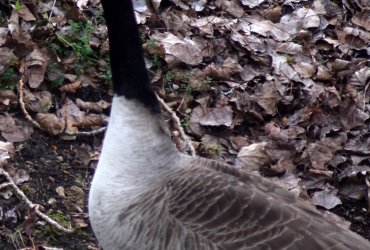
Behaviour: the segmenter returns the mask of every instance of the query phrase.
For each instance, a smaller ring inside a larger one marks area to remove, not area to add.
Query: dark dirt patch
[[[344,202],[342,206],[339,206],[331,210],[331,211],[340,216],[351,222],[351,224],[350,229],[355,232],[359,234],[365,238],[370,240],[370,218],[367,211],[368,209],[368,204],[364,201],[360,201],[354,202],[346,201],[348,202]]]
[[[78,149],[86,145],[91,146],[101,141],[101,136],[98,138],[91,137],[73,141],[65,141],[43,135],[39,132],[35,132],[30,140],[25,142],[16,144],[16,155],[14,161],[14,165],[18,168],[26,169],[30,176],[30,181],[20,185],[21,190],[26,194],[33,203],[41,205],[45,209],[44,212],[64,226],[76,228],[76,223],[82,222],[88,224],[87,209],[87,196],[89,184],[93,172],[91,166],[84,166],[78,159]],[[26,236],[22,231],[22,225],[28,212],[28,207],[14,195],[9,200],[0,199],[0,205],[5,213],[13,211],[16,216],[5,220],[5,222],[0,228],[0,249],[7,249],[12,250],[32,245],[31,238],[36,246],[39,245],[60,247],[66,249],[95,249],[97,245],[91,230],[89,226],[77,229],[73,234],[60,233],[48,225],[34,225],[30,238]],[[56,191],[56,187],[63,187],[66,193],[65,197],[61,197]]]

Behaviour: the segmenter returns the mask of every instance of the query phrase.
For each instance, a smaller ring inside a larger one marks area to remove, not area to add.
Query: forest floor
[[[330,211],[346,220],[327,213],[328,218],[346,226],[370,240],[370,192],[370,118],[370,25],[367,1],[294,0],[268,1],[261,0],[169,1],[153,1],[152,7],[136,6],[147,66],[157,93],[167,106],[162,110],[171,129],[174,143],[182,152],[225,161],[247,171],[256,171],[285,187],[323,211]],[[107,32],[98,0],[82,1],[0,1],[0,186],[0,249],[99,249],[88,222],[87,197],[90,183],[99,158],[104,133],[103,128],[107,125],[112,94],[108,54]],[[43,213],[65,229],[58,229],[36,214]],[[179,124],[168,111],[169,107],[179,119]]]

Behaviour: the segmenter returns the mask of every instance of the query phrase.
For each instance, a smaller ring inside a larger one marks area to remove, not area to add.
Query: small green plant
[[[222,147],[218,144],[214,144],[207,148],[208,150],[209,155],[214,156],[214,155],[221,156],[223,154],[223,150]]]
[[[286,57],[286,62],[289,64],[293,64],[297,61],[295,61],[295,57],[290,55],[289,55],[287,56]]]
[[[70,22],[70,31],[68,35],[64,36],[56,32],[56,39],[49,46],[62,58],[69,56],[73,54],[77,57],[78,61],[74,67],[75,73],[79,75],[84,73],[87,68],[95,65],[98,61],[98,56],[97,52],[92,49],[90,45],[90,42],[94,28],[91,22],[84,23],[80,22]]]
[[[16,87],[16,80],[17,76],[13,68],[8,68],[1,74],[0,75],[0,90],[14,90]]]
[[[171,70],[167,72],[166,73],[164,77],[164,86],[166,93],[167,94],[175,92],[172,85],[176,76],[176,71],[172,70]]]
[[[21,7],[21,3],[17,0],[15,4],[15,9],[17,12],[20,11]]]
[[[99,75],[101,76],[100,77],[103,79],[104,79],[104,80],[111,89],[113,87],[112,76],[112,72],[110,67],[108,65],[108,67],[104,73]]]
[[[97,21],[97,22],[101,24],[101,23],[105,23],[105,20],[104,15],[102,10],[99,11],[98,10],[95,14],[95,17]]]
[[[56,230],[50,225],[46,224],[48,225],[33,228],[32,233],[35,237],[45,240],[50,244],[53,244],[57,242],[60,235],[60,232]],[[50,218],[56,221],[61,225],[64,227],[69,228],[71,227],[71,223],[69,219],[61,212],[57,211],[53,211],[48,214]]]
[[[174,70],[168,70],[170,71],[166,72],[165,76],[165,80],[169,82],[171,82],[175,79],[177,72]]]
[[[184,131],[189,131],[190,129],[189,122],[190,124],[190,116],[189,114],[191,113],[191,109],[190,110],[189,108],[183,116],[181,120],[182,127],[186,130]],[[188,111],[190,112],[187,112]]]
[[[190,73],[185,71],[175,70],[170,70],[165,74],[164,79],[165,89],[167,93],[171,93],[174,92],[173,87],[172,89],[172,84],[176,84],[180,87],[180,91],[184,92],[186,96],[191,94],[191,89],[189,86],[190,77]]]
[[[148,44],[149,46],[149,48],[152,53],[151,52],[152,57],[152,61],[153,67],[160,67],[161,65],[160,60],[160,56],[158,52],[157,51],[158,44],[156,40],[152,39],[153,40],[150,40]]]

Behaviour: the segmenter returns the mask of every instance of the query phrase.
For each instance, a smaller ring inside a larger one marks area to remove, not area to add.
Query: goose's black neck
[[[110,55],[114,92],[119,96],[123,96],[129,99],[133,99],[138,101],[146,107],[154,112],[160,112],[159,105],[149,80],[145,65],[142,49],[142,45],[137,25],[131,0],[101,0],[108,29],[110,49]]]

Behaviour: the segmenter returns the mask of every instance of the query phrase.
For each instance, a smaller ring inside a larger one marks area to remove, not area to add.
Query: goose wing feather
[[[324,219],[321,214],[305,202],[294,197],[294,195],[274,184],[258,176],[251,175],[222,163],[203,159],[195,159],[188,165],[192,167],[182,169],[167,177],[165,204],[173,225],[177,225],[177,229],[183,237],[176,244],[188,247],[181,247],[177,249],[230,249],[234,250],[263,249],[369,249],[370,244],[356,234],[342,228]],[[168,232],[167,237],[173,238],[175,232]]]

